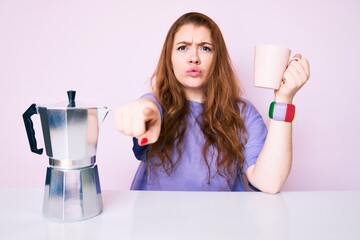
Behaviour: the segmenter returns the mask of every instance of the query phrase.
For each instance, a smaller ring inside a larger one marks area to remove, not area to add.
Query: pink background
[[[222,29],[234,65],[242,83],[246,97],[251,100],[267,120],[266,113],[273,96],[272,90],[261,89],[252,87],[253,47],[261,42],[285,46],[303,54],[311,63],[312,74],[309,82],[296,96],[297,115],[294,124],[294,160],[292,172],[283,190],[360,190],[360,158],[358,153],[360,146],[358,138],[360,131],[359,57],[360,53],[360,2],[355,0],[327,0],[317,1],[309,0],[197,1],[192,0],[172,1],[149,1],[145,0],[129,1],[103,0],[94,1],[82,0],[53,1],[45,0],[0,0],[0,95],[3,108],[0,119],[0,187],[43,187],[48,163],[46,155],[37,155],[30,152],[21,115],[32,103],[49,104],[67,100],[66,90],[77,89],[77,99],[107,106],[112,110],[119,104],[132,101],[148,90],[148,80],[156,65],[167,30],[176,18],[188,11],[200,11],[212,17]],[[138,164],[131,152],[131,139],[116,132],[111,112],[100,130],[97,159],[103,189],[128,189]],[[33,116],[39,146],[43,145],[39,116]]]

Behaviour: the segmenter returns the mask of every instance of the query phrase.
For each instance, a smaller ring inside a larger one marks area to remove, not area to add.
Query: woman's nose
[[[191,59],[189,62],[192,64],[196,64],[196,65],[200,64],[200,60],[198,59]]]
[[[197,65],[201,63],[198,53],[196,50],[193,50],[192,52],[191,50],[188,61],[190,64],[195,64]]]

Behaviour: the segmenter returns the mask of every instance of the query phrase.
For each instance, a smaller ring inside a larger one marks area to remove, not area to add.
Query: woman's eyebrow
[[[212,45],[212,43],[204,41],[204,42],[199,43],[198,45]]]
[[[193,42],[183,41],[179,41],[181,42],[177,42],[176,45],[181,45],[179,44],[184,45],[191,45],[192,43]],[[205,45],[212,45],[212,43],[205,41],[201,42],[196,44],[201,46]]]

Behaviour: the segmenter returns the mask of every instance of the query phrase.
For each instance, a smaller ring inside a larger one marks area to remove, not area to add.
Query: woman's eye
[[[179,46],[177,49],[177,50],[182,51],[186,50],[186,46]]]
[[[211,48],[207,46],[204,46],[200,49],[203,51],[211,52],[213,50]]]

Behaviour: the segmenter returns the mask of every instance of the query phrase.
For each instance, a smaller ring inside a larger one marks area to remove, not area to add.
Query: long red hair
[[[233,69],[223,36],[217,24],[210,18],[204,14],[193,12],[185,14],[175,21],[167,34],[156,70],[152,78],[153,82],[154,93],[162,107],[163,111],[162,123],[160,136],[157,142],[151,145],[148,153],[148,157],[157,156],[160,161],[156,164],[147,162],[148,167],[163,167],[166,172],[170,175],[178,163],[178,159],[171,159],[172,151],[178,151],[179,159],[181,156],[181,144],[183,140],[186,129],[186,117],[189,112],[188,103],[184,92],[181,85],[177,80],[172,69],[171,55],[174,42],[174,37],[177,32],[183,25],[192,24],[210,29],[213,46],[213,61],[204,88],[204,107],[201,117],[200,125],[205,138],[205,142],[202,154],[208,170],[208,182],[210,183],[211,176],[209,163],[206,154],[210,147],[217,149],[218,153],[216,159],[218,174],[226,178],[228,184],[235,174],[241,171],[244,161],[243,151],[246,138],[246,130],[244,124],[243,114],[240,114],[239,104],[243,104],[243,110],[245,107],[245,102],[240,98],[241,92],[239,82]]]

